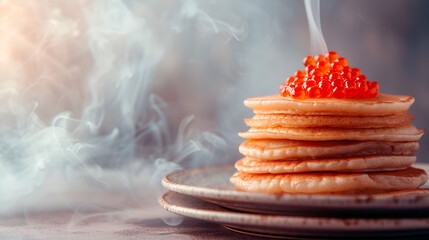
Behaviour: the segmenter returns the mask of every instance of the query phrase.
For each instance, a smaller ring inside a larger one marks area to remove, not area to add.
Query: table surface
[[[91,213],[85,214],[79,213],[79,221],[74,220],[76,213],[68,211],[56,211],[52,212],[32,213],[31,216],[24,214],[0,218],[0,239],[32,239],[36,240],[65,239],[92,239],[96,240],[137,239],[254,239],[254,237],[234,232],[224,228],[222,225],[190,218],[184,218],[173,215],[170,215],[170,222],[181,222],[181,224],[176,226],[171,226],[167,224],[160,218],[146,218],[139,220],[128,220],[120,219],[104,214],[95,214]]]

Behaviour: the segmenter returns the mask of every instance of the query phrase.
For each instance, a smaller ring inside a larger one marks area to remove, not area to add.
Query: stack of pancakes
[[[254,192],[277,193],[377,193],[403,190],[416,189],[427,181],[427,173],[423,170],[411,167],[416,160],[414,153],[419,149],[418,141],[424,132],[409,123],[413,118],[407,111],[415,99],[409,96],[380,94],[374,99],[340,99],[330,98],[308,99],[293,99],[277,95],[249,98],[243,103],[254,110],[255,116],[251,119],[245,119],[246,124],[250,127],[249,131],[238,134],[247,140],[238,148],[245,157],[234,164],[238,171],[229,180],[240,190]]]

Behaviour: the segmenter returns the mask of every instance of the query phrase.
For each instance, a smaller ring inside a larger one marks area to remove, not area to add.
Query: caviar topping
[[[318,55],[314,57],[308,56],[303,59],[304,71],[300,70],[296,71],[294,75],[287,78],[284,84],[280,85],[280,94],[285,97],[289,96],[293,98],[326,98],[330,97],[342,99],[343,98],[372,98],[376,97],[379,91],[379,84],[376,82],[369,82],[361,72],[359,68],[351,68],[344,57],[339,57],[336,52],[331,51],[324,56]]]

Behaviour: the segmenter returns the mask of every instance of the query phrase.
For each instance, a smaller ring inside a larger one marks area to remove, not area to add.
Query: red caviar
[[[318,55],[314,57],[308,56],[304,58],[303,63],[305,70],[299,70],[295,72],[294,76],[288,77],[285,82],[280,87],[280,94],[285,97],[289,96],[293,98],[325,98],[329,97],[338,98],[373,98],[377,96],[379,91],[379,84],[376,82],[371,82],[367,80],[365,75],[362,75],[359,68],[350,68],[348,62],[344,57],[340,57],[336,52],[331,51],[324,56]]]

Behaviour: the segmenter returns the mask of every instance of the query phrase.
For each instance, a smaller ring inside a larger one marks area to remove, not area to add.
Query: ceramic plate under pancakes
[[[164,177],[162,184],[169,190],[194,197],[232,209],[250,212],[270,214],[277,214],[300,215],[305,216],[317,214],[325,216],[387,217],[410,216],[429,216],[429,190],[420,189],[408,192],[405,191],[394,195],[341,195],[319,194],[286,194],[278,195],[274,194],[254,193],[239,191],[229,182],[230,177],[237,171],[232,165],[226,165],[224,166],[214,166],[186,169],[174,172]],[[420,164],[413,164],[414,167],[425,169],[429,173],[429,164]],[[429,188],[428,183],[421,188]]]
[[[224,224],[228,229],[256,236],[265,236],[277,238],[296,239],[326,239],[339,238],[344,239],[357,238],[361,239],[366,238],[411,239],[424,239],[429,233],[429,218],[380,218],[376,219],[360,218],[346,218],[290,216],[272,215],[266,215],[251,213],[245,213],[232,211],[211,203],[203,201],[170,191],[160,197],[159,202],[162,207],[169,211],[180,215]]]

